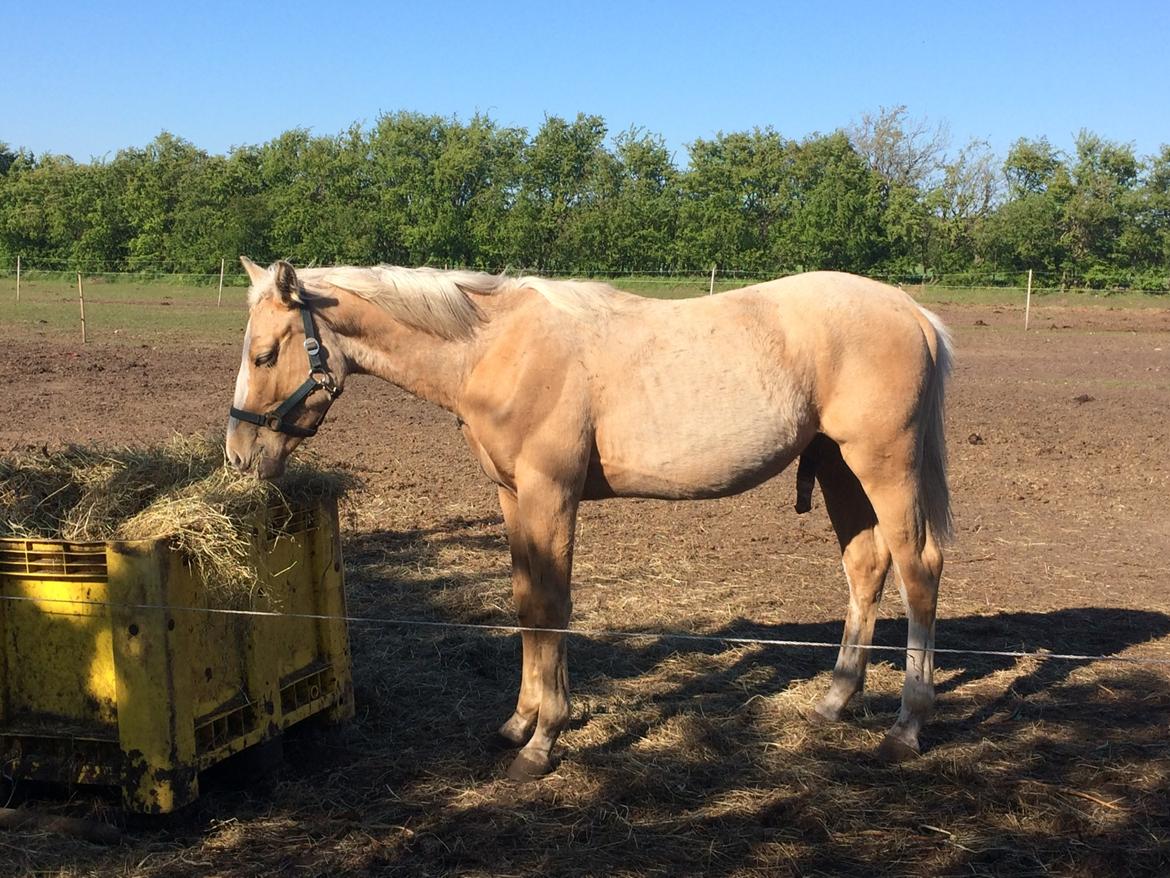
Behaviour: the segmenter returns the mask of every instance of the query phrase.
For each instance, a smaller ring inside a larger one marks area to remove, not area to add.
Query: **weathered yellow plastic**
[[[0,600],[0,751],[7,772],[21,778],[120,786],[126,808],[143,813],[167,813],[197,798],[199,772],[250,746],[276,737],[291,725],[315,714],[335,723],[353,716],[352,682],[336,504],[328,502],[293,517],[268,509],[258,516],[253,549],[267,597],[248,608],[294,614],[292,618],[204,612],[217,605],[194,569],[165,541],[86,543],[0,539],[0,596],[31,600]]]

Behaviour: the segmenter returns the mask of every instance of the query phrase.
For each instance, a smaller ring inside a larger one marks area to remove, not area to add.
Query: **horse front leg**
[[[570,582],[578,492],[541,474],[529,473],[527,478],[517,477],[516,511],[528,575],[517,579],[524,586],[516,593],[518,616],[522,626],[540,629],[564,629],[568,626],[571,609]],[[508,777],[517,781],[530,781],[547,774],[552,768],[551,752],[559,735],[569,722],[570,712],[566,639],[562,632],[550,630],[525,632],[525,681],[521,688],[521,705],[527,710],[526,696],[538,700],[535,722],[527,742],[508,769]],[[531,717],[518,707],[519,723],[528,723]]]
[[[522,659],[521,682],[515,711],[510,718],[499,727],[497,734],[500,744],[506,747],[521,747],[529,741],[536,726],[540,703],[541,684],[537,669],[538,641],[532,632],[522,632]],[[499,490],[499,499],[506,526],[512,563],[512,583],[514,600],[518,610],[530,603],[531,583],[527,550],[520,521],[516,494],[502,486]]]

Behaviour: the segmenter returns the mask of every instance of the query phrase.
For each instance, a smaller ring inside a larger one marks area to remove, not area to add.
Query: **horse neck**
[[[376,376],[397,386],[418,397],[454,412],[460,389],[470,368],[472,345],[468,340],[450,340],[412,327],[392,317],[379,307],[348,295],[327,318],[340,343],[349,371]]]

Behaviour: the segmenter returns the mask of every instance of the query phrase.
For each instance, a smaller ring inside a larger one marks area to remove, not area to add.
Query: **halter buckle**
[[[316,382],[319,387],[323,389],[332,397],[336,397],[340,392],[332,373],[323,368],[310,372],[310,377]]]
[[[316,337],[306,337],[303,344],[305,349],[310,356],[317,356],[320,351],[320,345]]]

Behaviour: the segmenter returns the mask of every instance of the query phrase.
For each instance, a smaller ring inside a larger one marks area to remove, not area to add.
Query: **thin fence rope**
[[[679,270],[670,272],[601,270],[573,272],[510,269],[511,273],[547,275],[553,277],[601,280],[617,283],[627,281],[652,286],[694,286],[696,290],[705,289],[709,281],[702,271]],[[867,277],[910,289],[924,287],[939,292],[969,289],[993,289],[1001,291],[1017,291],[1025,289],[1025,281],[1016,277],[966,275],[958,279],[867,272]],[[187,286],[213,286],[219,272],[187,272],[153,269],[98,270],[81,268],[82,274],[164,285],[183,286],[185,281],[201,281]],[[1164,296],[1167,288],[1135,286],[1094,287],[1082,281],[1035,275],[1033,292],[1045,293],[1060,290],[1067,293],[1106,296],[1117,294]],[[716,288],[723,288],[789,276],[793,270],[774,270],[728,269],[720,272],[716,280]],[[77,268],[49,269],[29,266],[20,273],[30,283],[56,283],[59,279],[43,279],[38,274],[71,276]],[[236,287],[247,276],[237,271],[224,274],[225,285]],[[0,277],[15,277],[15,268],[0,268]]]
[[[389,617],[375,617],[207,607],[190,607],[156,604],[123,604],[86,599],[35,597],[15,595],[0,595],[0,600],[12,602],[47,603],[94,606],[122,610],[180,612],[283,619],[311,620],[410,628],[443,629],[477,632],[522,633],[548,633],[590,638],[675,640],[689,642],[815,649],[861,649],[883,652],[905,652],[907,647],[877,644],[866,646],[833,642],[722,635],[705,635],[680,632],[646,632],[617,629],[538,627],[492,623],[476,623]],[[1103,661],[1138,665],[1169,666],[1170,659],[1134,657],[1103,654],[1056,653],[1045,650],[983,650],[940,647],[930,649],[934,654],[1072,661]]]
[[[182,270],[160,265],[127,266],[123,263],[76,262],[72,260],[47,258],[23,263],[22,274],[87,272],[131,277],[149,275],[159,278],[218,278],[218,271]],[[986,285],[1013,288],[1024,284],[1023,275],[1015,272],[938,272],[931,274],[892,272],[868,272],[874,279],[918,285],[964,287]],[[703,280],[710,274],[706,267],[681,267],[660,269],[637,269],[587,268],[565,271],[553,269],[551,274],[614,279],[630,278],[665,282]],[[751,268],[719,267],[718,276],[731,280],[771,278],[795,273],[802,269],[792,266],[766,266]],[[1068,283],[1075,289],[1087,288],[1075,278],[1069,278],[1058,272],[1038,271],[1033,275],[1037,284],[1055,287]],[[542,274],[548,271],[533,267],[509,266],[507,271],[517,274],[535,273]],[[241,279],[247,275],[236,268],[225,272],[225,278]],[[0,269],[2,274],[15,274],[15,262]],[[1165,292],[1159,289],[1144,290],[1136,287],[1119,288],[1134,292]],[[472,266],[451,266],[476,270],[490,270]]]
[[[79,271],[102,275],[120,275],[130,277],[148,276],[156,278],[218,278],[218,271],[190,270],[186,271],[160,266],[131,267],[74,263],[67,260],[46,262],[39,261],[22,264],[22,274],[31,276],[38,273],[65,274]],[[573,276],[616,279],[629,278],[667,282],[708,280],[710,271],[700,268],[681,268],[669,270],[639,269],[590,269],[564,270],[509,266],[506,271],[515,275],[551,273],[556,276]],[[766,267],[762,268],[727,268],[718,270],[716,281],[722,278],[730,280],[771,278],[798,273],[798,269],[791,267]],[[951,282],[945,274],[933,276],[883,272],[867,273],[867,277],[911,284],[944,285]],[[957,285],[966,286],[985,284],[1012,286],[1015,275],[964,273]],[[241,270],[226,270],[225,278],[241,279],[247,277]],[[1038,283],[1045,280],[1057,281],[1057,277],[1037,272],[1034,277]],[[4,274],[15,274],[15,262],[0,269]],[[473,270],[491,270],[475,267],[453,266]]]

